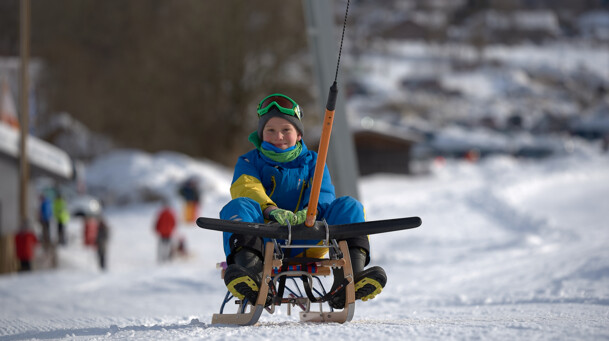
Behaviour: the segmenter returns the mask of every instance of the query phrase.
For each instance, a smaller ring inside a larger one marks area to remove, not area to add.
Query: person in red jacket
[[[165,262],[170,260],[172,255],[171,238],[176,226],[176,218],[174,213],[167,201],[163,201],[163,206],[158,215],[155,226],[155,231],[159,238],[159,243],[157,256],[159,262]]]
[[[87,246],[92,247],[96,246],[96,240],[98,232],[99,226],[99,221],[98,217],[91,215],[85,216],[83,221],[84,225],[84,230],[83,234],[84,240],[84,245]]]
[[[34,257],[35,246],[37,245],[38,241],[35,235],[27,225],[24,225],[19,232],[15,237],[15,243],[16,255],[20,262],[20,271],[28,271],[32,270],[31,263]]]

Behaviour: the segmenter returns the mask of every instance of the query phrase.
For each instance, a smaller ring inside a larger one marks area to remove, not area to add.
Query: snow
[[[81,245],[81,222],[74,218],[68,228],[70,243],[59,251],[60,269],[0,276],[0,340],[47,339],[94,340],[98,339],[171,340],[194,339],[216,340],[297,338],[302,339],[450,339],[609,339],[609,214],[609,157],[590,145],[567,155],[534,162],[502,156],[471,163],[453,160],[435,164],[430,175],[416,177],[382,174],[361,178],[360,191],[369,221],[419,215],[424,224],[416,229],[371,236],[372,263],[386,268],[389,282],[381,295],[368,302],[357,301],[353,322],[342,324],[299,323],[296,313],[289,317],[284,306],[274,314],[263,313],[258,325],[247,327],[211,326],[211,315],[219,310],[225,288],[214,263],[223,260],[220,232],[203,230],[181,221],[178,234],[186,239],[190,255],[159,266],[156,262],[156,239],[151,229],[159,203],[136,202],[108,207],[105,213],[112,229],[108,271],[98,270],[94,251]],[[175,192],[167,190],[180,177],[195,175],[219,185],[207,185],[201,216],[215,217],[229,197],[230,170],[176,153],[149,154],[139,151],[118,151],[90,165],[87,173],[90,184],[106,181],[109,187],[116,178],[139,179],[167,195]],[[115,191],[136,193],[141,185],[136,181],[124,181]],[[181,203],[173,193],[174,207],[179,211]]]
[[[522,115],[524,128],[532,128],[546,112],[561,117],[574,117],[580,126],[606,128],[607,96],[587,109],[577,104],[578,99],[589,99],[593,89],[609,80],[609,51],[605,45],[582,41],[549,42],[542,45],[487,45],[482,56],[475,48],[462,45],[373,40],[357,58],[346,55],[345,71],[366,88],[367,96],[349,98],[348,109],[351,120],[395,125],[406,122],[436,136],[428,145],[442,151],[478,150],[489,155],[474,163],[449,158],[433,162],[429,174],[414,176],[379,174],[360,178],[359,191],[369,221],[419,215],[424,224],[416,229],[370,236],[372,264],[384,267],[389,280],[382,294],[368,302],[357,301],[353,322],[342,324],[301,323],[282,306],[273,316],[265,312],[255,327],[211,326],[211,316],[218,311],[226,290],[215,263],[224,260],[220,233],[204,230],[181,220],[176,237],[185,239],[189,254],[165,264],[156,263],[157,238],[151,229],[162,198],[167,198],[179,213],[183,205],[177,194],[177,185],[191,177],[197,178],[204,193],[200,215],[215,218],[228,201],[232,170],[174,152],[150,154],[139,150],[113,150],[92,160],[86,167],[86,187],[106,204],[104,214],[111,228],[107,271],[98,270],[95,252],[82,244],[82,221],[75,217],[68,226],[69,245],[59,248],[59,269],[0,276],[0,340],[56,339],[63,340],[193,340],[260,339],[397,340],[458,340],[487,339],[500,340],[609,339],[609,154],[593,142],[522,130],[501,134],[492,128],[475,127],[475,119],[490,117],[501,123],[514,114]],[[403,89],[403,80],[434,79],[445,89],[462,95],[453,97]],[[552,150],[551,155],[543,159],[521,159],[511,156],[524,147]],[[97,142],[81,143],[89,134],[82,127],[69,142],[79,150],[101,145]],[[389,103],[407,113],[411,106],[425,109],[418,118],[395,118],[400,114],[383,108]],[[453,67],[453,63],[469,65],[481,57],[484,62],[475,69]],[[585,20],[608,21],[604,11]],[[373,11],[362,19],[376,17]],[[595,33],[606,37],[606,29]]]

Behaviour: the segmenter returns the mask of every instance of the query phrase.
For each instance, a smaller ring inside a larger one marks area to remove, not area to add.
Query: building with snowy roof
[[[13,234],[17,232],[21,224],[19,204],[20,200],[20,149],[19,145],[20,131],[0,121],[0,240],[3,250],[0,254],[0,270],[12,271],[11,264],[13,256],[10,251],[11,240]],[[29,136],[27,142],[27,156],[30,168],[30,178],[27,185],[27,215],[32,221],[36,221],[39,201],[33,179],[44,176],[60,182],[72,180],[74,173],[74,168],[71,158],[62,150],[33,136]]]

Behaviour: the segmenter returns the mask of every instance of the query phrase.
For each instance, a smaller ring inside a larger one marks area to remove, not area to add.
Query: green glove
[[[296,220],[296,224],[302,224],[306,221],[307,213],[307,209],[304,209],[299,211],[295,214]]]
[[[269,217],[276,221],[281,225],[288,225],[288,221],[291,225],[295,225],[296,221],[296,215],[292,212],[287,210],[281,209],[274,209],[276,210],[272,210],[269,214]]]

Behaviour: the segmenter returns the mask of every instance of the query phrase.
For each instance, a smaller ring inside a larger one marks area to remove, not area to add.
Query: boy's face
[[[284,150],[293,146],[302,138],[297,129],[287,120],[279,117],[272,117],[266,124],[263,130],[263,141],[273,144],[276,147]]]

